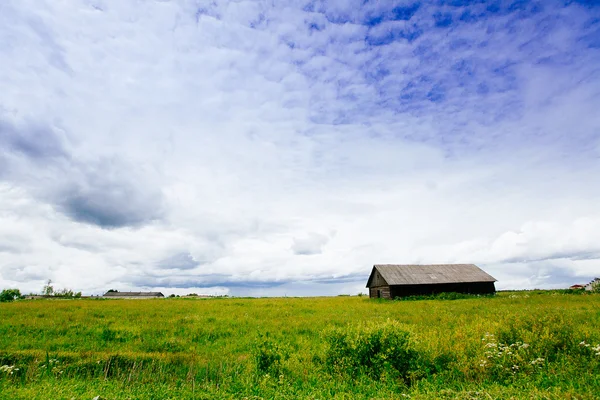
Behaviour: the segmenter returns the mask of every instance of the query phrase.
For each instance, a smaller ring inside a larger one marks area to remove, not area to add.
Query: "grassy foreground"
[[[502,293],[494,297],[456,300],[382,301],[359,297],[248,299],[73,300],[25,300],[0,304],[0,399],[181,399],[266,398],[349,399],[353,398],[470,399],[599,399],[600,393],[600,294],[578,295],[563,292]]]

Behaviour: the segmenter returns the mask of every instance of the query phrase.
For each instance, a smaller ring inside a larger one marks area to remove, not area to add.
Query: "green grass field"
[[[318,399],[338,398],[485,399],[600,399],[600,294],[575,295],[564,292],[505,292],[494,297],[453,300],[383,301],[359,297],[246,299],[73,300],[24,300],[0,304],[0,399],[116,399],[295,398]]]

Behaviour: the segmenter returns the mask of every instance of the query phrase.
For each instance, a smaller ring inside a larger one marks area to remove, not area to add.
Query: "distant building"
[[[388,265],[374,265],[366,286],[369,290],[370,298],[386,298],[390,299],[415,295],[428,295],[446,292],[452,292],[478,294],[486,294],[495,293],[495,283],[496,279],[486,273],[474,264],[449,264],[427,265]]]
[[[584,285],[576,284],[571,286],[570,285],[569,289],[585,289],[585,286]]]
[[[595,279],[585,286],[585,290],[591,291],[596,289],[600,288],[600,278],[595,278]]]
[[[107,291],[102,297],[109,298],[134,299],[143,299],[158,298],[162,298],[165,296],[160,292],[127,292],[111,291]]]

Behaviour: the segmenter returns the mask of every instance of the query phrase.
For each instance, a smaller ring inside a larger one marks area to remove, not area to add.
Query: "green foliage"
[[[184,299],[125,301],[96,301],[92,300],[54,301],[47,300],[0,303],[0,398],[23,399],[69,398],[139,399],[336,398],[340,399],[365,398],[472,399],[494,398],[595,399],[600,388],[600,296],[538,291],[501,293],[490,299],[473,297],[458,301],[380,302],[354,296],[324,298],[234,299],[216,298],[194,301]]]
[[[75,292],[69,289],[60,289],[62,290],[54,291],[53,295],[53,297],[66,298],[72,299],[77,298],[81,298],[82,295],[81,292]]]
[[[66,288],[57,290],[53,287],[51,279],[50,281],[49,279],[42,289],[42,295],[48,297],[66,298],[71,299],[75,299],[83,297],[81,292],[75,292],[72,290]]]
[[[517,318],[509,318],[499,330],[497,336],[500,343],[508,344],[525,343],[531,347],[530,351],[538,356],[550,361],[555,361],[560,357],[566,355],[573,355],[578,352],[577,344],[579,341],[574,329],[576,325],[574,321],[567,315],[556,313],[552,313],[544,315],[532,317],[532,316]]]
[[[330,371],[346,373],[355,377],[363,374],[379,380],[383,374],[391,374],[406,378],[417,357],[417,352],[410,347],[410,334],[401,328],[400,324],[394,321],[386,321],[386,322],[340,328],[335,328],[326,334],[326,339],[329,346],[325,358],[325,363]]]
[[[255,360],[257,370],[262,373],[269,373],[278,376],[281,371],[282,361],[286,360],[289,356],[287,350],[282,346],[271,338],[270,338],[268,333],[264,334],[259,334],[259,335],[253,348],[253,353]]]
[[[46,296],[52,296],[54,293],[54,288],[52,285],[52,280],[49,279],[46,284],[43,288],[42,290],[42,294]]]
[[[8,302],[13,301],[17,299],[19,299],[23,297],[21,294],[19,289],[4,289],[0,294],[0,302]]]

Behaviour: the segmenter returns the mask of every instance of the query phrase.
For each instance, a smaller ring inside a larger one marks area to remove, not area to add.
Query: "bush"
[[[379,379],[385,374],[392,374],[407,380],[411,369],[418,357],[417,352],[410,348],[410,334],[400,328],[399,324],[391,320],[385,323],[343,328],[338,328],[326,333],[328,347],[325,358],[325,365],[332,372],[339,372],[348,374],[354,377],[361,374],[367,375],[374,379]]]
[[[81,298],[82,295],[81,292],[74,292],[73,290],[67,289],[62,289],[60,290],[54,291],[52,295],[53,297],[68,298]]]
[[[514,377],[534,374],[550,367],[553,363],[557,365],[573,363],[584,365],[590,370],[597,369],[596,361],[600,359],[600,346],[591,338],[584,338],[581,342],[582,336],[574,331],[574,321],[570,318],[560,314],[546,314],[548,315],[516,318],[511,318],[497,331],[496,335],[487,333],[481,340],[484,350],[484,356],[478,361],[480,370],[484,374],[495,381],[506,382],[511,382]],[[585,340],[591,341],[589,345]]]
[[[22,298],[22,296],[19,289],[4,289],[0,294],[0,302],[7,302],[14,301],[14,300]]]
[[[264,373],[270,373],[276,375],[280,374],[282,361],[288,358],[288,354],[285,348],[276,342],[269,338],[268,333],[264,335],[260,334],[257,340],[253,350],[257,371]]]
[[[531,350],[537,357],[541,357],[549,361],[556,361],[560,356],[571,355],[575,355],[579,352],[578,345],[579,341],[574,332],[575,325],[573,320],[560,314],[550,314],[540,317],[521,318],[519,319],[514,318],[508,321],[497,333],[498,342],[506,344],[515,344],[519,342],[531,344]]]

